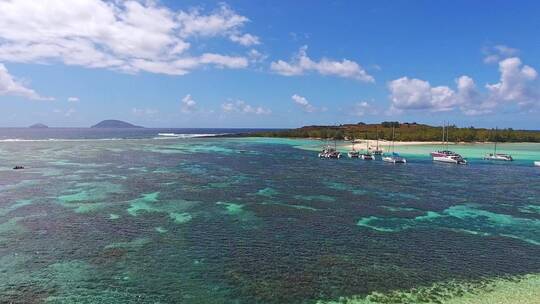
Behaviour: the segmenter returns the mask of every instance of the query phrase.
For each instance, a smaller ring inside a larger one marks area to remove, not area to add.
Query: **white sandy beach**
[[[404,146],[425,145],[440,145],[444,144],[440,141],[395,141],[394,144],[396,146]],[[371,150],[375,150],[377,147],[377,140],[357,140],[354,142],[354,146],[356,150],[365,150],[367,145]],[[392,143],[391,141],[383,140],[379,140],[378,143],[379,149],[384,151],[388,149],[388,148]],[[350,150],[353,146],[353,143],[350,142],[346,142],[340,146]],[[448,143],[451,145],[456,143]]]

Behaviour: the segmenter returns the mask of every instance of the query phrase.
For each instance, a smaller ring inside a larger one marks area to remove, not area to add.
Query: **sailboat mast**
[[[443,150],[444,149],[445,143],[445,122],[443,122],[442,129],[442,142],[441,142],[443,146]]]
[[[447,123],[446,132],[447,133],[446,138],[446,150],[448,150],[449,142],[449,123]]]
[[[395,148],[394,150],[395,142],[394,144],[395,138],[395,126],[393,126],[392,135],[392,153],[394,153],[394,152]]]
[[[494,156],[496,155],[497,143],[497,126],[495,129],[494,144]]]
[[[379,138],[378,127],[376,127],[376,137],[377,135],[376,142],[376,150],[379,151]]]

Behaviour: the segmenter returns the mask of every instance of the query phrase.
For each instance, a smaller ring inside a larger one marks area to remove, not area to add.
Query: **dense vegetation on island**
[[[307,126],[295,129],[275,131],[259,132],[250,135],[250,136],[271,137],[306,138],[347,139],[378,139],[392,140],[392,127],[395,127],[395,141],[442,141],[442,127],[413,123],[383,122],[379,124],[367,124],[363,123],[332,126]],[[454,142],[485,142],[489,141],[506,142],[540,142],[540,131],[505,129],[490,129],[469,127],[465,128],[461,128],[454,126],[449,126],[449,141]]]
[[[99,123],[91,127],[92,128],[142,128],[144,127],[134,125],[123,121],[117,120],[104,120]]]

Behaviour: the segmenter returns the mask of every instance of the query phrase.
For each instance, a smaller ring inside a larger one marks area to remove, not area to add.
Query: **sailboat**
[[[497,152],[497,139],[495,135],[494,142],[494,151],[493,153],[489,153],[484,156],[484,160],[504,161],[513,161],[513,160],[512,156],[508,154],[498,153]],[[495,134],[497,131],[497,127],[495,130]]]
[[[443,133],[442,137],[444,150],[442,150],[431,152],[431,156],[433,161],[440,162],[458,164],[467,164],[467,161],[459,154],[452,151],[448,150],[448,136],[449,128],[450,127],[446,126],[446,134],[445,131],[445,127],[443,124]]]
[[[370,151],[369,150],[369,140],[367,138],[367,133],[366,136],[366,151],[360,155],[363,160],[373,160],[374,158]]]
[[[396,153],[394,149],[395,147],[394,140],[395,142],[395,127],[393,127],[392,130],[392,144],[391,149],[392,147],[392,153],[390,154],[384,154],[382,158],[382,161],[396,164],[397,163],[406,163],[406,159],[402,157],[397,153]],[[390,147],[389,145],[389,149],[390,151]]]
[[[352,150],[347,153],[349,158],[359,158],[360,156],[360,152],[355,149],[355,141],[353,137],[352,144]]]
[[[378,129],[377,127],[376,134],[377,132],[376,146],[375,150],[372,151],[373,155],[382,155],[383,153],[382,149],[379,149],[379,136]]]
[[[335,138],[334,140],[334,147],[329,147],[331,146],[327,144],[323,149],[318,155],[319,158],[332,158],[337,159],[341,158],[341,154],[338,150],[337,152],[337,146]]]

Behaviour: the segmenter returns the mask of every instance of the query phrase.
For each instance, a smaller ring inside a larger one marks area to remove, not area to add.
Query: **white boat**
[[[440,151],[432,152],[431,155],[433,161],[446,163],[459,164],[463,164],[463,165],[467,164],[467,162],[461,155],[451,151],[447,150],[444,150]]]
[[[397,153],[391,153],[393,154],[385,155],[381,158],[384,162],[395,163],[393,164],[400,163],[406,163],[406,159],[402,157]]]
[[[488,160],[505,161],[513,161],[512,155],[499,153],[493,154],[495,153],[489,153],[484,156],[484,160]]]
[[[352,143],[352,150],[347,153],[349,158],[359,158],[360,156],[360,152],[355,149],[355,142],[353,138]]]
[[[498,153],[497,152],[497,141],[495,141],[494,144],[494,152],[492,153],[487,154],[484,156],[484,160],[499,161],[513,161],[513,160],[512,156],[508,154]],[[498,129],[495,129],[495,133],[497,130]]]
[[[369,150],[369,141],[366,135],[366,152],[361,154],[361,158],[364,160],[373,160],[374,158],[372,154]]]
[[[360,152],[358,151],[350,151],[347,153],[349,158],[359,158],[360,156]]]
[[[540,167],[540,161],[534,161],[534,165]]]
[[[379,148],[379,138],[378,127],[377,129],[377,135],[376,146],[375,150],[372,150],[372,154],[375,155],[379,155],[379,156],[383,154],[383,150]]]
[[[405,164],[407,162],[405,158],[400,156],[399,154],[394,151],[395,145],[394,146],[395,136],[395,129],[393,126],[392,133],[392,145],[391,147],[392,153],[388,154],[383,154],[382,159],[385,162],[396,164],[401,163],[401,164]],[[390,150],[390,146],[389,149],[387,150]]]
[[[328,145],[324,148],[323,149],[318,155],[319,158],[333,159],[337,159],[341,158],[341,154],[338,150],[337,152],[337,146],[335,140],[334,142],[334,147],[331,147]]]
[[[438,162],[448,163],[455,164],[463,164],[463,165],[467,164],[467,161],[459,154],[455,152],[448,150],[448,126],[446,129],[446,134],[445,131],[445,127],[443,124],[443,138],[442,136],[443,145],[445,145],[446,149],[432,152],[430,154],[432,158],[433,161]]]
[[[364,160],[373,160],[374,158],[372,154],[368,152],[366,153],[361,154],[361,158]]]

